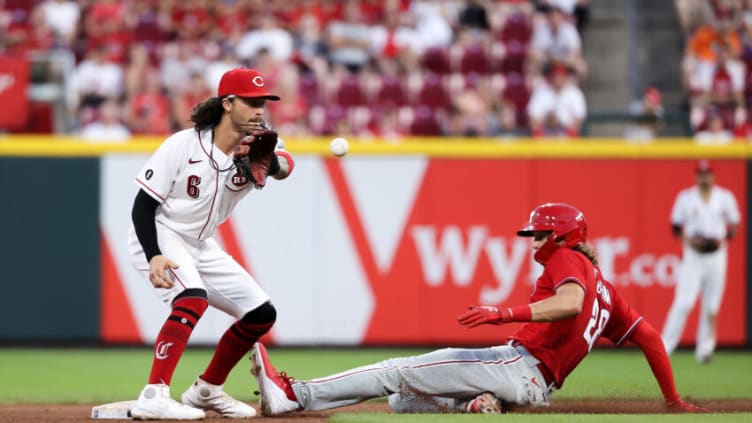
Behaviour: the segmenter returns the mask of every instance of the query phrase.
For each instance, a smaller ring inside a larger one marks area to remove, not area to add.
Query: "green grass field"
[[[152,351],[146,348],[122,349],[28,349],[2,348],[0,355],[0,403],[68,403],[91,404],[130,399],[135,399],[148,376]],[[597,351],[589,355],[567,380],[563,389],[555,394],[554,400],[561,399],[661,399],[660,391],[641,353],[635,350]],[[705,365],[696,364],[690,351],[681,351],[672,357],[677,386],[682,395],[697,399],[752,399],[752,352],[724,351],[717,354],[712,363]],[[389,357],[418,354],[427,350],[411,349],[272,349],[269,354],[277,367],[298,378],[303,379],[322,376]],[[183,391],[204,368],[213,351],[206,349],[188,348],[173,378],[174,395]],[[404,416],[380,414],[342,414],[335,415],[333,422],[393,422],[429,420],[434,423],[444,418],[461,422],[468,418],[484,420],[481,416]],[[255,380],[249,375],[250,361],[245,360],[235,368],[226,385],[226,390],[238,398],[247,401],[254,400]],[[504,421],[622,421],[627,422],[644,420],[644,416],[593,416],[579,415],[573,420],[571,415],[506,415]],[[748,421],[752,421],[752,414],[691,416],[692,421]],[[658,417],[661,422],[686,421],[688,416],[670,415]]]

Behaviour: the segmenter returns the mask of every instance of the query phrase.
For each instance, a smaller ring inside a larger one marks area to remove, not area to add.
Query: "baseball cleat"
[[[182,403],[195,408],[215,411],[227,418],[248,418],[256,416],[256,410],[251,406],[233,398],[224,391],[222,385],[213,385],[203,380],[199,377],[181,396]]]
[[[141,393],[133,408],[130,410],[131,418],[138,420],[197,420],[205,418],[205,413],[203,410],[179,403],[171,398],[169,386],[164,384],[147,384]]]
[[[484,392],[467,403],[466,408],[466,412],[471,413],[494,414],[502,413],[502,403],[496,396],[489,392]]]
[[[269,360],[266,349],[259,341],[254,345],[251,356],[253,364],[252,373],[256,378],[258,383],[260,394],[260,405],[263,416],[273,416],[300,409],[300,405],[292,388],[291,384],[295,381],[284,373],[278,373]]]

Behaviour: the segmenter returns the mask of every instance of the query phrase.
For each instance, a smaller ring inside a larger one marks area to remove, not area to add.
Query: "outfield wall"
[[[660,330],[671,301],[681,246],[670,234],[668,216],[677,191],[694,183],[693,167],[698,157],[710,157],[715,163],[718,183],[732,190],[738,198],[744,219],[741,234],[729,246],[729,275],[718,329],[721,345],[749,345],[748,241],[752,235],[747,229],[750,147],[744,144],[709,149],[675,140],[653,145],[629,145],[609,139],[571,144],[523,141],[513,144],[424,140],[402,144],[367,143],[353,145],[353,153],[341,161],[326,156],[325,142],[291,142],[287,145],[297,158],[295,173],[286,181],[275,181],[241,202],[232,218],[219,229],[218,241],[250,271],[271,295],[280,315],[270,340],[279,344],[405,344],[467,344],[496,343],[516,326],[466,331],[453,320],[469,303],[524,303],[539,268],[531,259],[528,242],[513,235],[532,207],[544,201],[568,201],[582,208],[589,220],[591,241],[599,254],[602,270],[614,281],[628,300]],[[69,138],[56,141],[18,137],[0,143],[1,234],[0,289],[11,294],[12,306],[0,309],[0,319],[22,323],[0,326],[0,341],[90,341],[110,343],[150,343],[169,310],[152,296],[150,285],[131,268],[125,242],[135,187],[132,178],[160,140],[146,139],[116,146],[83,144]],[[192,343],[214,343],[230,322],[225,316],[210,311],[194,331]],[[692,343],[696,318],[693,313],[683,340]]]

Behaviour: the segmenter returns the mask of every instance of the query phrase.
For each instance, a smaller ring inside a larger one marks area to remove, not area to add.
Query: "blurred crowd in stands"
[[[23,56],[35,52],[68,51],[75,57],[75,67],[65,79],[69,129],[93,140],[126,139],[132,134],[163,135],[191,125],[189,118],[193,105],[214,94],[222,72],[237,66],[255,67],[264,75],[271,91],[280,94],[282,101],[268,103],[269,122],[284,136],[329,135],[398,138],[408,135],[446,135],[494,137],[535,136],[578,137],[586,114],[585,99],[579,85],[589,72],[582,53],[581,30],[587,19],[587,0],[507,1],[481,0],[284,0],[0,0],[0,55]],[[695,43],[701,56],[688,59],[687,73],[698,111],[710,117],[710,103],[726,118],[720,100],[734,103],[733,123],[738,123],[745,107],[737,81],[736,65],[747,40],[743,33],[722,33],[750,28],[742,9],[733,9],[733,16],[746,25],[733,28],[727,20],[701,22],[687,27],[688,32],[710,31]],[[716,77],[708,77],[706,67],[728,69],[730,91],[722,98],[715,94]],[[708,36],[730,41],[725,51],[699,46]],[[705,116],[697,124],[714,127]]]
[[[690,123],[694,131],[696,142],[706,144],[723,144],[732,142],[733,138],[752,139],[752,123],[749,111],[752,104],[752,0],[675,0],[678,14],[684,35],[686,50],[682,66],[683,81],[688,94],[690,113]]]

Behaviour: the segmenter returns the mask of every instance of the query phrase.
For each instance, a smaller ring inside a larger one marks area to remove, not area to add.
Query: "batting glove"
[[[667,402],[667,406],[671,409],[679,412],[694,413],[703,413],[710,412],[710,410],[706,408],[696,405],[692,404],[681,399],[676,400]]]

